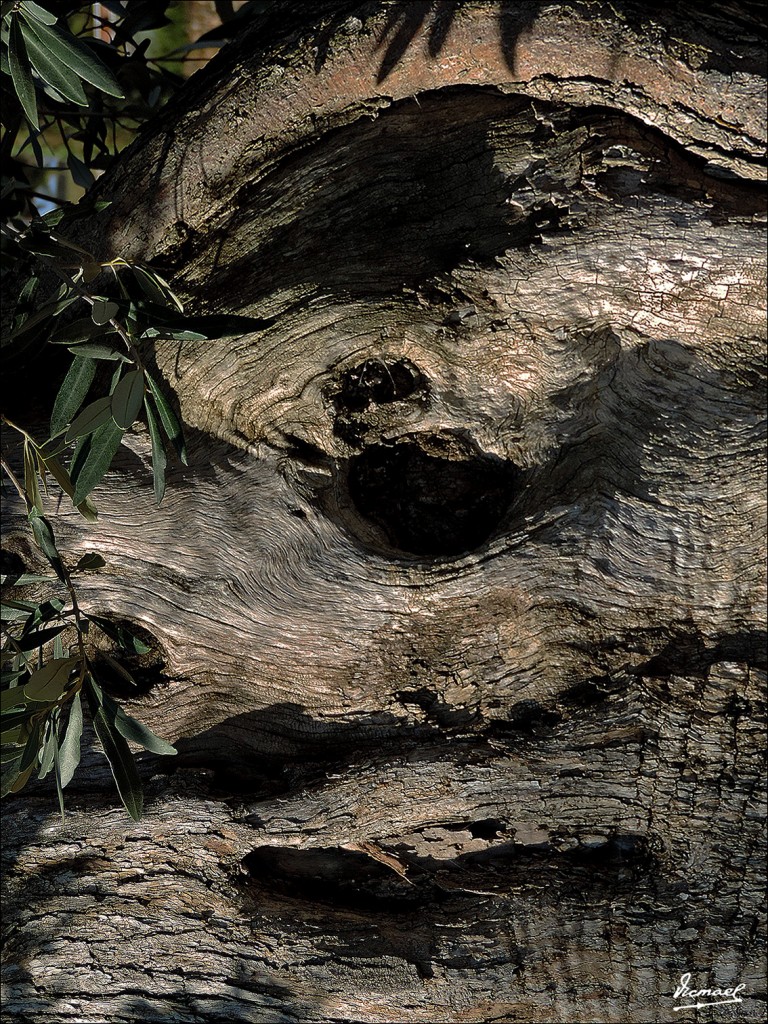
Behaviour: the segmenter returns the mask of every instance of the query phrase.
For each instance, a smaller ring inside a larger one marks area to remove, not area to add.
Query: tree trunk
[[[190,440],[190,467],[174,470],[162,509],[154,509],[147,434],[136,429],[102,490],[95,528],[57,508],[57,533],[69,558],[98,549],[108,567],[81,580],[85,608],[132,624],[153,649],[136,663],[144,691],[127,695],[127,709],[180,748],[178,758],[141,757],[148,798],[145,819],[133,825],[117,805],[106,763],[94,744],[69,789],[63,826],[47,784],[6,801],[5,1006],[6,1021],[320,1022],[669,1021],[688,999],[674,993],[687,971],[691,989],[744,986],[733,1001],[696,1019],[764,1020],[762,721],[765,675],[764,79],[756,4],[580,3],[289,3],[192,78],[181,99],[96,188],[110,209],[81,218],[81,241],[167,269],[194,309],[258,316],[253,333],[219,342],[158,342],[151,357],[180,407]],[[8,543],[35,564],[23,532]]]

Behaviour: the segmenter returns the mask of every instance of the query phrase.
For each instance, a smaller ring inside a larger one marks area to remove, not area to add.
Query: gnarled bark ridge
[[[152,645],[129,709],[181,749],[177,759],[143,759],[149,797],[145,819],[130,825],[116,805],[97,750],[69,789],[67,825],[61,826],[47,790],[21,794],[7,806],[6,1012],[10,1021],[332,1022],[669,1021],[684,971],[694,988],[746,986],[716,1019],[763,1020],[764,979],[762,723],[765,676],[764,72],[755,4],[678,5],[484,3],[338,3],[286,6],[281,24],[258,26],[191,81],[186,97],[98,186],[113,206],[81,222],[82,237],[111,254],[155,260],[199,309],[257,316],[254,333],[217,342],[158,343],[152,357],[178,404],[190,436],[190,468],[174,471],[162,510],[153,508],[148,438],[138,429],[105,486],[95,530],[61,509],[58,531],[71,558],[97,547],[109,564],[82,583],[87,608],[132,623]]]

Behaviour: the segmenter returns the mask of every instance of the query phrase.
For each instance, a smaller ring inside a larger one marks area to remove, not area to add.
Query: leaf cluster
[[[53,772],[63,814],[63,792],[78,765],[84,717],[89,716],[127,811],[136,819],[141,813],[141,788],[129,741],[161,755],[175,750],[126,713],[113,698],[92,651],[104,635],[122,651],[142,651],[142,642],[106,619],[82,610],[78,598],[78,575],[99,570],[105,561],[93,552],[69,568],[57,545],[48,506],[61,491],[88,522],[98,516],[91,492],[102,483],[127,432],[143,418],[151,442],[154,495],[159,505],[166,491],[166,469],[171,459],[188,460],[181,419],[160,378],[146,365],[152,348],[166,340],[205,341],[248,330],[248,318],[189,315],[168,280],[150,264],[118,258],[106,261],[73,241],[67,227],[68,202],[48,187],[51,174],[67,175],[86,191],[132,136],[183,83],[179,65],[198,48],[220,45],[247,20],[228,3],[217,4],[223,24],[194,43],[179,45],[158,57],[153,39],[172,28],[181,6],[169,0],[105,0],[100,5],[64,0],[0,0],[0,42],[2,243],[0,268],[5,294],[18,296],[0,338],[3,367],[47,369],[65,356],[67,366],[51,408],[49,435],[42,439],[4,414],[5,436],[18,438],[17,448],[2,459],[2,469],[25,503],[32,538],[53,572],[2,579],[2,796],[20,791],[35,773],[41,780]],[[90,201],[93,216],[110,204]],[[130,678],[119,660],[111,659],[113,669]]]
[[[34,538],[54,572],[54,577],[28,574],[2,578],[4,596],[0,611],[2,676],[0,688],[0,761],[2,765],[0,796],[20,792],[36,772],[40,781],[53,772],[62,818],[64,814],[64,792],[80,762],[84,716],[83,697],[96,734],[109,763],[123,806],[136,821],[142,815],[142,785],[128,740],[156,754],[174,754],[176,749],[126,713],[105,689],[87,642],[92,629],[105,634],[122,650],[145,654],[149,649],[136,637],[102,617],[85,613],[79,606],[73,581],[77,573],[97,571],[107,564],[97,553],[86,553],[71,570],[67,568],[57,547],[51,523],[33,507],[29,515]],[[49,588],[58,585],[60,595],[32,601],[16,595],[42,584]],[[131,679],[126,669],[115,662],[123,675]]]
[[[0,151],[4,170],[3,186],[12,185],[5,199],[26,217],[39,197],[38,188],[48,192],[51,175],[69,175],[76,185],[86,190],[134,135],[178,91],[196,60],[195,53],[222,45],[260,13],[260,2],[249,0],[235,12],[231,3],[215,3],[222,22],[190,44],[182,24],[186,5],[175,0],[105,0],[100,5],[67,0],[2,0],[0,7],[0,77],[3,135]]]

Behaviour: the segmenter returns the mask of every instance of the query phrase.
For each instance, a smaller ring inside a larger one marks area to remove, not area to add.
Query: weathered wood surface
[[[241,339],[157,346],[156,361],[190,428],[190,468],[174,471],[162,511],[154,510],[146,437],[138,430],[101,496],[98,528],[85,527],[61,507],[57,528],[72,559],[96,547],[109,565],[82,581],[85,606],[138,625],[153,645],[130,710],[181,749],[176,760],[144,759],[149,797],[145,820],[127,823],[96,751],[70,787],[65,827],[42,789],[7,802],[5,979],[7,1019],[47,1021],[669,1021],[684,970],[701,986],[746,984],[744,1004],[704,1011],[700,1019],[764,1019],[762,724],[765,704],[764,86],[750,5],[714,6],[699,19],[622,5],[448,4],[320,5],[325,25],[272,38],[263,54],[248,38],[212,63],[159,131],[136,144],[102,188],[116,199],[108,222],[81,226],[106,253],[157,259],[199,308],[258,315],[261,329]],[[8,544],[32,564],[35,556],[18,536]]]

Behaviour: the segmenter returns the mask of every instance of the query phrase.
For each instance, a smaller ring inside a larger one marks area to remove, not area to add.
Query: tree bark
[[[117,806],[107,767],[93,741],[68,792],[64,826],[45,787],[8,799],[5,811],[5,1013],[8,1021],[338,1022],[669,1021],[683,972],[694,989],[742,986],[743,1003],[714,1007],[712,1020],[764,1020],[765,979],[763,726],[765,705],[764,65],[757,5],[440,3],[288,4],[193,77],[181,99],[96,188],[113,205],[80,218],[80,241],[165,268],[193,309],[257,316],[253,333],[219,342],[158,342],[150,357],[176,400],[190,437],[190,465],[173,470],[162,509],[154,508],[147,433],[136,428],[97,498],[101,516],[95,528],[57,507],[57,535],[70,559],[96,548],[108,565],[80,583],[87,610],[130,623],[153,648],[135,664],[143,692],[123,694],[129,711],[180,748],[177,759],[140,758],[148,795],[145,819],[133,825]],[[36,557],[21,529],[7,543],[33,567]]]

